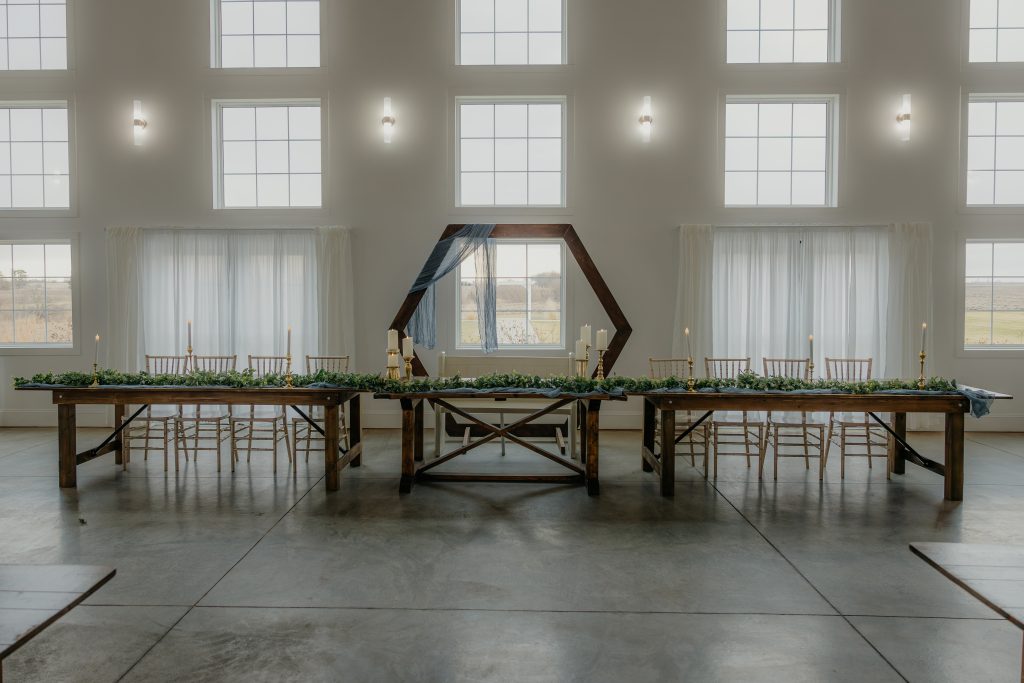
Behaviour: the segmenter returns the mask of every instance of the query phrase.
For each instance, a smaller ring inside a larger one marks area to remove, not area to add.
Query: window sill
[[[955,355],[959,358],[983,360],[1000,360],[1024,358],[1024,346],[994,346],[992,347],[978,347],[958,348]]]

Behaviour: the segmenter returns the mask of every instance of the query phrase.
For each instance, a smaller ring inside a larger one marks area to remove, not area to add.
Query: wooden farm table
[[[50,390],[58,410],[59,468],[59,487],[74,488],[77,484],[76,467],[109,452],[115,452],[115,460],[119,465],[123,456],[120,433],[150,405],[251,405],[290,406],[325,437],[325,478],[327,491],[339,489],[339,473],[346,465],[359,466],[362,452],[359,391],[341,388],[265,388],[104,386],[83,388],[30,386],[18,390]],[[78,453],[76,444],[76,409],[78,405],[98,405],[114,406],[115,430],[98,446]],[[349,427],[350,433],[350,447],[346,450],[341,445],[338,412],[346,402],[350,405]],[[298,406],[322,406],[324,410],[324,428],[317,424]],[[126,418],[127,405],[141,406]]]
[[[0,565],[0,681],[2,681],[2,661],[101,587],[115,575],[115,570],[109,567],[77,565]]]
[[[408,494],[416,480],[455,481],[539,482],[585,484],[589,495],[599,495],[598,461],[600,408],[604,400],[626,400],[624,395],[595,394],[583,397],[573,394],[551,394],[539,392],[486,392],[427,391],[419,392],[377,393],[374,398],[400,401],[402,412],[402,471],[399,491]],[[495,474],[439,473],[430,471],[438,466],[500,437],[522,446],[570,470],[571,474]],[[574,462],[515,435],[517,429],[573,402],[578,402],[581,434],[580,445],[581,464]],[[438,406],[469,421],[487,432],[483,437],[453,450],[425,464],[417,465],[423,458],[424,407],[426,403]],[[513,402],[519,400],[551,400],[550,404],[508,425],[498,426],[485,422],[451,402],[464,399],[488,400]]]
[[[964,416],[970,409],[970,400],[960,393],[908,394],[890,393],[846,394],[784,392],[710,392],[680,390],[680,391],[630,393],[644,398],[643,442],[641,449],[643,470],[660,474],[662,496],[674,496],[675,446],[716,411],[836,412],[865,413],[880,424],[893,438],[889,452],[893,473],[903,474],[908,461],[945,477],[945,500],[960,501],[963,497],[964,465]],[[907,413],[941,413],[945,415],[945,464],[940,464],[919,454],[906,442],[906,417]],[[686,430],[676,435],[675,411],[688,411],[701,415]],[[661,411],[662,436],[660,453],[655,453],[656,409]],[[877,413],[894,413],[893,423],[889,426]],[[1004,394],[991,394],[994,399],[1012,399]]]

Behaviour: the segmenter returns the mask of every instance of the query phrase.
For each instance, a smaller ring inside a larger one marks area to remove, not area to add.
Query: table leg
[[[585,411],[586,421],[586,447],[587,459],[585,465],[587,489],[589,496],[599,495],[599,420],[601,401],[592,400]]]
[[[906,461],[904,449],[895,439],[889,438],[889,457],[892,464],[891,471],[895,474],[905,474],[905,465]],[[895,433],[902,439],[906,440],[906,431],[907,417],[906,413],[894,413],[892,428]]]
[[[72,404],[58,404],[59,474],[59,487],[64,488],[75,488],[77,484],[76,406]]]
[[[960,412],[946,413],[945,430],[945,499],[952,501],[961,501],[963,497],[964,467],[964,414]]]
[[[643,447],[654,454],[655,442],[656,420],[656,410],[652,401],[645,397],[643,400],[644,409],[643,416],[643,434],[642,441]],[[653,471],[653,468],[642,455],[641,458],[642,471],[647,472]]]
[[[120,427],[124,420],[125,408],[125,404],[114,404],[114,425],[115,429]],[[114,452],[115,461],[115,465],[123,465],[123,449],[124,431],[117,436],[118,445]]]
[[[361,409],[360,394],[355,394],[349,402],[349,416],[348,420],[349,436],[349,446],[350,450],[354,448],[362,443],[361,417]],[[361,451],[350,461],[350,466],[358,468],[361,464]]]
[[[661,449],[660,453],[661,471],[661,495],[668,497],[674,496],[675,476],[675,411],[662,408],[661,414]]]
[[[412,399],[404,399],[400,400],[402,412],[402,459],[401,476],[399,493],[410,493],[415,475],[415,412]]]
[[[414,460],[421,463],[424,459],[424,407],[425,401],[418,401],[414,410],[414,427],[415,431],[414,452]]]
[[[339,412],[340,408],[337,404],[324,405],[324,427],[325,431],[324,440],[325,474],[326,491],[335,491],[339,489],[339,472],[338,468],[340,437]]]

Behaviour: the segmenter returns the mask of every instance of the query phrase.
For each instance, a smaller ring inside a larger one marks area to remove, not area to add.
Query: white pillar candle
[[[606,351],[608,347],[608,332],[605,328],[597,331],[596,336],[596,349],[599,351]]]
[[[399,335],[397,330],[389,329],[387,333],[387,350],[390,352],[399,352]]]
[[[292,328],[289,326],[287,329],[287,334],[286,355],[291,357],[291,353],[292,345],[291,347],[292,335]]]
[[[590,324],[584,324],[581,328],[580,338],[583,343],[585,347],[589,347],[593,345],[592,342],[592,328]]]
[[[414,341],[412,337],[407,336],[403,340],[403,356],[407,358],[413,357],[414,353]]]
[[[98,364],[100,335],[96,333],[95,338],[95,347],[94,362],[97,366]]]
[[[926,322],[922,323],[921,352],[922,354],[926,352],[926,344],[927,324]]]
[[[583,340],[577,340],[575,343],[575,355],[577,360],[584,360],[586,353],[585,348]]]
[[[399,360],[397,355],[393,354],[388,354],[387,361],[387,368],[395,368],[399,367]]]

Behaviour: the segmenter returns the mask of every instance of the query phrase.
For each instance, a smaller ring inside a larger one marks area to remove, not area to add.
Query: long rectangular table
[[[599,420],[601,404],[606,400],[625,400],[625,396],[598,394],[583,397],[573,394],[550,394],[538,392],[506,392],[440,391],[377,393],[374,398],[399,401],[402,409],[402,470],[399,491],[408,494],[416,480],[461,481],[543,482],[556,483],[585,484],[589,495],[599,495]],[[572,474],[500,474],[446,473],[431,472],[434,468],[489,442],[502,437],[552,461],[569,470]],[[578,402],[581,435],[580,442],[581,464],[562,457],[516,435],[517,429],[574,402]],[[417,462],[423,462],[424,405],[429,404],[440,406],[486,431],[484,436],[419,466]],[[550,400],[548,405],[507,425],[492,425],[451,402],[464,399],[489,400],[503,402]]]
[[[123,458],[121,432],[150,405],[249,405],[290,406],[324,436],[325,478],[327,491],[339,489],[339,473],[345,466],[360,466],[362,450],[359,391],[341,388],[283,388],[184,387],[110,386],[88,387],[57,387],[31,386],[18,389],[52,391],[52,400],[58,409],[59,484],[60,488],[75,488],[77,484],[77,467],[102,455],[113,452],[117,463]],[[115,430],[97,446],[81,452],[77,451],[76,414],[77,405],[113,405]],[[339,411],[347,403],[349,408],[350,447],[344,450],[340,442]],[[299,407],[320,406],[324,410],[323,428]],[[138,407],[126,418],[126,406]]]
[[[892,437],[889,455],[893,473],[904,474],[907,461],[945,477],[945,500],[960,501],[963,497],[964,465],[964,416],[970,409],[970,400],[960,393],[912,394],[882,393],[860,394],[839,394],[784,392],[690,392],[682,389],[678,391],[635,392],[630,395],[642,396],[644,401],[643,442],[641,449],[643,469],[660,475],[662,496],[674,496],[675,479],[675,445],[717,411],[838,412],[870,414]],[[938,463],[919,454],[906,442],[906,417],[908,413],[937,413],[945,415],[945,464]],[[681,433],[676,434],[676,411],[688,411],[701,416]],[[655,453],[656,413],[659,409],[661,413],[661,453]],[[893,413],[891,426],[879,418],[878,413]],[[994,399],[1011,399],[1005,394],[991,394]]]

